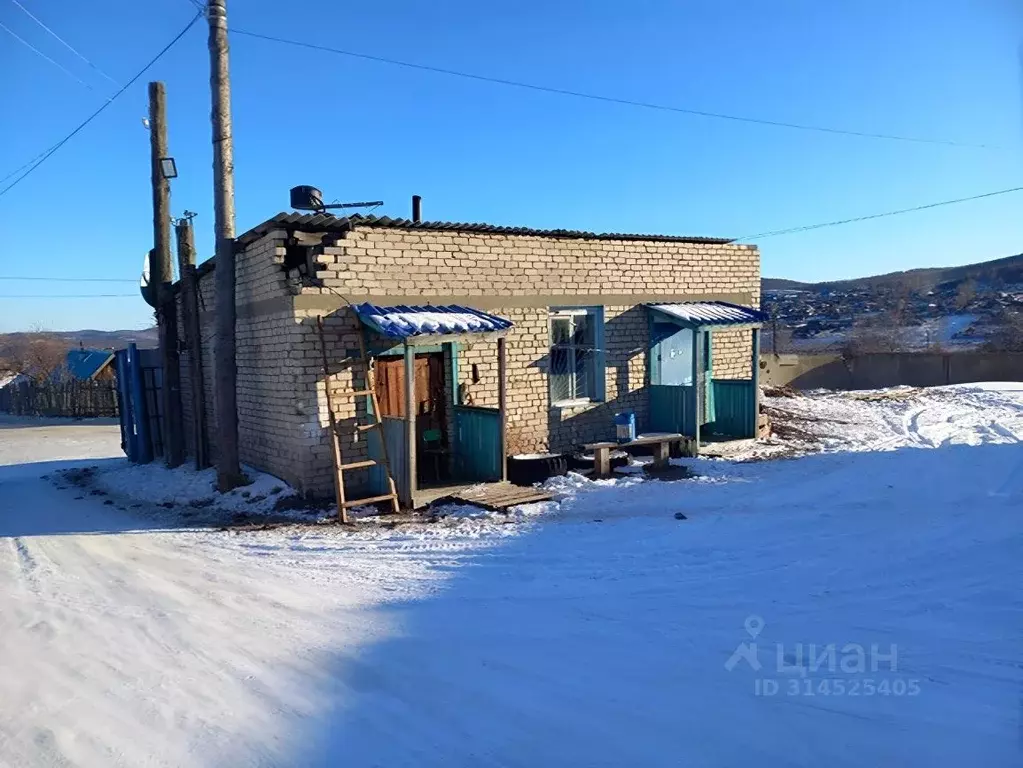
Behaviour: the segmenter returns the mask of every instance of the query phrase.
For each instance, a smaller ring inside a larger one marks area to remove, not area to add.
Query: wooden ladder
[[[358,332],[359,338],[360,358],[365,366],[366,389],[353,391],[353,396],[370,398],[372,415],[369,423],[356,425],[357,432],[361,433],[375,430],[379,437],[381,449],[380,460],[370,459],[345,463],[342,456],[336,417],[332,402],[329,367],[326,347],[323,318],[318,315],[317,320],[324,373],[325,388],[332,442],[332,450],[337,508],[339,521],[346,524],[350,522],[347,510],[353,507],[385,501],[389,501],[393,513],[399,512],[398,494],[390,469],[385,438],[381,429],[380,407],[376,392],[373,367],[367,352],[360,319]],[[377,466],[383,466],[386,476],[389,493],[356,499],[346,499],[344,487],[344,472]]]

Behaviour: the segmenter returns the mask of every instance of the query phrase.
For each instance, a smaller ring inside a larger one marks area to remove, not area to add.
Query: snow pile
[[[243,470],[252,483],[222,494],[216,490],[216,469],[197,471],[186,466],[168,469],[158,461],[147,464],[132,464],[125,461],[111,467],[105,467],[93,474],[93,486],[112,496],[133,502],[160,505],[172,504],[176,506],[209,507],[212,511],[257,514],[263,514],[273,511],[280,501],[295,495],[295,491],[285,483],[270,475],[248,468]]]

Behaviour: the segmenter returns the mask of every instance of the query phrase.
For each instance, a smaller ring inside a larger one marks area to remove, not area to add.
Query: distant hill
[[[778,278],[761,278],[761,291],[780,290],[810,290],[815,284],[802,282],[794,280]]]
[[[1023,283],[1023,253],[1012,256],[985,262],[952,267],[918,269],[845,280],[809,283],[777,278],[762,278],[761,291],[780,290],[803,290],[819,292],[827,290],[890,290],[894,289],[931,290],[940,285],[955,284],[971,279],[990,288],[996,289],[1000,286]]]
[[[105,331],[88,329],[75,331],[41,332],[30,332],[3,334],[7,338],[12,340],[22,337],[43,337],[55,339],[75,347],[81,346],[94,349],[117,349],[125,347],[130,343],[135,343],[141,348],[154,348],[158,346],[158,332],[156,327],[140,330],[125,330]]]

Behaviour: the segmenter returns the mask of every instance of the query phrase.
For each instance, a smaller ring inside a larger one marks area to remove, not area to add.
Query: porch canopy
[[[757,435],[758,414],[759,332],[768,315],[756,309],[721,301],[650,304],[650,346],[648,358],[650,428],[656,431],[675,432],[694,438],[698,447],[703,436],[750,438]],[[716,331],[751,330],[750,371],[748,378],[714,377],[714,352]]]
[[[401,373],[383,381],[385,390],[392,381],[403,390],[397,399],[404,404],[400,416],[381,415],[383,444],[374,443],[374,435],[370,435],[370,458],[383,458],[391,467],[393,480],[402,504],[413,509],[448,491],[455,486],[441,486],[441,474],[472,484],[506,480],[507,358],[506,337],[513,325],[510,320],[462,305],[385,306],[363,303],[352,307],[363,327],[382,339],[384,351],[370,351],[371,356],[381,359],[402,355]],[[457,374],[458,344],[497,341],[497,408],[462,404]],[[421,398],[435,383],[428,361],[437,357],[447,361],[443,373],[445,396],[454,400],[423,411]],[[422,457],[425,468],[433,468],[434,488],[418,488]],[[375,481],[382,487],[387,478],[380,476]],[[427,368],[420,370],[417,363],[425,363]],[[375,392],[378,382],[374,379],[372,386]]]
[[[396,342],[402,342],[409,346],[432,345],[449,341],[457,341],[461,337],[474,337],[486,340],[502,336],[514,325],[510,320],[462,305],[420,306],[403,305],[383,307],[364,302],[353,307],[362,322],[369,328],[381,335]]]
[[[739,329],[759,327],[768,319],[766,313],[752,308],[721,301],[710,302],[689,302],[673,304],[652,304],[648,306],[671,322],[695,329],[701,328],[722,328]]]

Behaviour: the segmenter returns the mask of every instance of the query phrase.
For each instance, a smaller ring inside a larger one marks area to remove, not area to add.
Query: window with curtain
[[[601,401],[604,395],[603,358],[603,307],[574,307],[570,308],[551,308],[550,313],[550,331],[551,341],[550,364],[550,395],[552,404],[562,404],[576,402]]]

